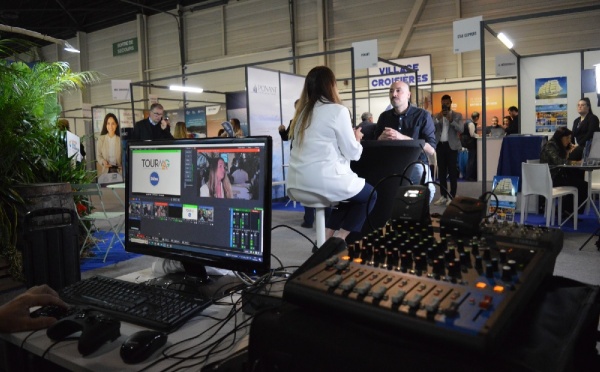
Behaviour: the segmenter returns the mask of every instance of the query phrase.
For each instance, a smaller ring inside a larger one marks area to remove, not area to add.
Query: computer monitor
[[[206,266],[259,275],[266,273],[270,268],[271,242],[271,222],[272,142],[270,137],[249,137],[245,138],[216,138],[155,141],[131,141],[127,143],[128,167],[126,174],[126,206],[125,251],[181,261],[186,275],[207,281]],[[241,183],[235,184],[231,176],[234,164],[248,175]]]

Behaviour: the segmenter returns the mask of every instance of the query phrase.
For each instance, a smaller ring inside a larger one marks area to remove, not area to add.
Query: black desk
[[[120,371],[152,371],[175,370],[179,367],[183,370],[198,371],[206,364],[226,357],[246,347],[248,343],[248,328],[241,327],[236,334],[236,341],[230,348],[226,347],[234,340],[232,335],[214,350],[207,362],[199,359],[186,361],[173,367],[179,360],[171,358],[145,369],[163,356],[158,352],[145,362],[129,365],[124,363],[119,354],[121,345],[130,335],[145,328],[122,321],[120,330],[121,336],[115,341],[106,343],[93,353],[83,358],[77,349],[78,340],[63,341],[51,348],[43,360],[39,357],[54,343],[46,335],[46,330],[40,330],[29,336],[31,332],[23,332],[8,334],[0,333],[0,370],[19,371]],[[222,305],[212,305],[201,312],[168,337],[167,346],[182,342],[175,350],[184,350],[205,340],[214,341],[228,332],[249,317],[240,311],[236,316],[237,322],[232,319],[225,324],[223,328],[213,327],[230,312],[232,306]],[[141,282],[156,277],[150,268],[118,278],[135,282]],[[196,347],[180,355],[189,356],[201,349]],[[231,301],[235,301],[240,297],[236,294]],[[221,301],[229,302],[229,296]]]
[[[402,184],[410,184],[399,177],[393,177],[379,184],[384,178],[395,174],[402,175],[408,165],[417,160],[423,152],[424,140],[376,141],[362,141],[363,151],[361,157],[358,161],[351,161],[351,169],[360,177],[364,178],[371,186],[376,187],[377,197],[375,205],[363,227],[362,233],[366,234],[371,232],[369,221],[375,230],[390,220],[393,204],[398,188]],[[410,170],[407,170],[405,176],[410,177]]]
[[[532,159],[539,159],[542,147],[547,141],[547,136],[539,135],[511,135],[503,138],[496,175],[507,176],[517,176],[522,181],[521,167],[521,163],[525,162]],[[519,182],[519,192],[521,189],[521,182]]]
[[[341,314],[327,311],[311,311],[290,305],[276,311],[263,312],[255,317],[250,333],[249,360],[256,372],[279,371],[343,371],[350,372],[399,370],[406,371],[528,371],[599,371],[599,360],[595,347],[600,305],[599,288],[560,277],[549,277],[531,299],[530,303],[519,316],[499,346],[487,353],[464,349],[450,343],[436,343],[428,339],[423,341],[411,334],[355,321]]]

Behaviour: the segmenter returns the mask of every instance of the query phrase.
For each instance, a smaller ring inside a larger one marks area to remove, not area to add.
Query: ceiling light
[[[66,41],[64,41],[64,50],[69,52],[76,53],[80,53],[80,51],[72,46],[71,44]]]
[[[506,35],[501,32],[497,35],[497,37],[508,49],[512,49],[513,45],[512,41],[510,41]]]
[[[202,88],[186,86],[174,85],[170,85],[169,88],[170,90],[175,91],[179,91],[193,93],[202,93],[203,91],[203,89]]]

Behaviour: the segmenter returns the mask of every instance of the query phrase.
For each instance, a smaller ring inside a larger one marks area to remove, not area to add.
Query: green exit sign
[[[133,53],[138,51],[138,40],[137,38],[138,37],[126,40],[115,43],[113,43],[113,56],[118,56],[126,54]]]

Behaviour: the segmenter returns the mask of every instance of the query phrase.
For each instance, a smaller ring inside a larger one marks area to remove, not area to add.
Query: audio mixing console
[[[327,241],[287,282],[284,292],[284,299],[297,305],[349,316],[357,321],[429,340],[437,340],[480,350],[487,350],[498,342],[545,277],[552,274],[556,258],[562,246],[563,235],[560,230],[506,223],[485,222],[481,227],[481,236],[468,239],[459,238],[460,234],[449,232],[437,227],[404,221],[392,221],[382,228],[347,246],[343,240],[334,238]]]

